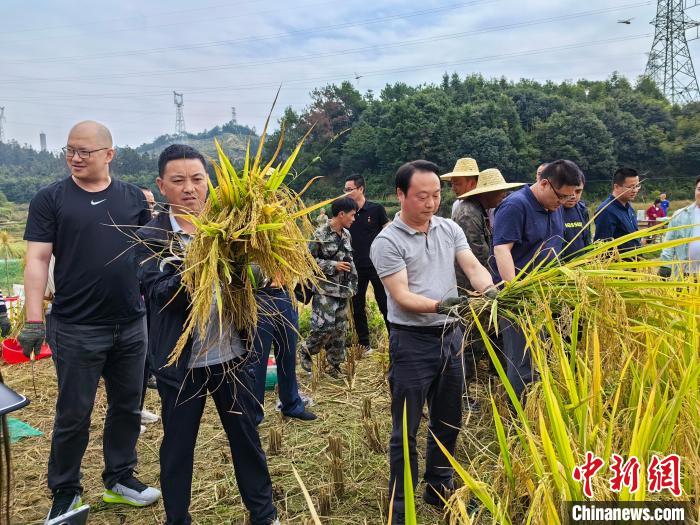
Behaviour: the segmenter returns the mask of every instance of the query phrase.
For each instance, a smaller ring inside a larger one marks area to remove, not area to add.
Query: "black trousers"
[[[140,406],[140,410],[143,411],[148,386],[148,382],[150,378],[151,374],[150,366],[149,365],[148,358],[145,358],[144,369],[142,389]]]
[[[457,328],[443,335],[438,335],[404,330],[393,325],[390,337],[390,358],[389,381],[391,395],[392,431],[390,441],[390,472],[389,495],[395,490],[394,509],[398,515],[404,515],[403,460],[403,422],[404,402],[406,408],[408,441],[412,480],[415,489],[418,479],[418,471],[416,447],[416,435],[421,420],[423,407],[427,400],[429,412],[428,432],[426,448],[426,465],[424,479],[427,485],[434,487],[452,487],[453,470],[448,460],[438,447],[432,434],[453,454],[462,421],[462,397],[464,390],[464,380],[461,352],[462,330]]]
[[[188,510],[190,506],[195,444],[208,392],[213,399],[228,439],[233,461],[234,472],[243,501],[250,514],[252,525],[266,525],[274,521],[276,513],[272,497],[272,485],[265,455],[262,449],[256,424],[257,411],[261,410],[252,392],[254,381],[251,366],[237,359],[224,364],[190,370],[180,389],[157,379],[157,384],[162,403],[162,419],[164,434],[160,449],[161,487],[166,516],[166,525],[188,525],[192,522]]]
[[[503,318],[499,323],[503,336],[503,343],[504,351],[507,361],[507,377],[515,392],[522,402],[524,402],[523,393],[528,385],[535,380],[535,373],[532,359],[525,335],[520,327]]]
[[[386,293],[380,278],[378,276],[374,267],[366,268],[358,268],[358,289],[356,294],[352,297],[353,315],[355,328],[358,338],[358,345],[370,346],[369,330],[366,309],[366,296],[369,283],[371,283],[373,288],[375,298],[388,330],[389,330],[389,324],[387,318],[387,300]]]
[[[471,339],[465,342],[463,353],[465,376],[465,381],[467,386],[477,379],[477,368],[478,363],[482,358],[486,358],[489,363],[489,372],[493,375],[497,375],[497,371],[491,359],[485,344],[481,336],[475,328],[470,335]],[[507,360],[503,351],[503,340],[501,334],[496,335],[495,330],[487,332],[494,350],[503,368],[507,370]]]
[[[100,378],[104,378],[108,404],[103,436],[103,450],[105,466],[102,476],[105,486],[109,488],[122,479],[131,475],[137,463],[136,446],[140,430],[140,409],[144,362],[146,351],[146,331],[144,318],[117,325],[89,325],[65,323],[48,314],[46,339],[52,350],[58,383],[58,394],[48,470],[48,486],[53,491],[60,489],[74,489],[82,491],[80,467],[88,442],[91,415]]]

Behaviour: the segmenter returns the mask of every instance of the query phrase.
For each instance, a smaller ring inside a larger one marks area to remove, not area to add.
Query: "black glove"
[[[672,274],[672,270],[671,267],[663,266],[659,268],[658,275],[663,278],[670,278]]]
[[[33,352],[35,357],[39,355],[42,344],[45,338],[45,326],[43,321],[37,322],[26,322],[26,323],[18,335],[18,341],[22,349],[23,354],[30,359]]]
[[[496,285],[491,285],[483,291],[483,295],[487,297],[487,298],[491,300],[495,300],[497,297],[499,293],[499,289]]]
[[[448,298],[438,303],[436,313],[444,315],[450,315],[456,306],[458,311],[464,307],[468,306],[469,300],[469,296],[461,296],[459,297],[454,297]]]
[[[12,327],[10,321],[6,312],[0,314],[0,335],[5,338],[10,332]]]

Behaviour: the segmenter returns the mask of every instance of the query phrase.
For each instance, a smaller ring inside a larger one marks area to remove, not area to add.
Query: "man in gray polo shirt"
[[[378,235],[372,245],[370,256],[387,292],[389,321],[391,326],[389,383],[392,397],[392,432],[390,442],[390,493],[395,492],[394,500],[395,524],[404,523],[402,420],[405,403],[411,469],[414,486],[418,478],[416,436],[424,405],[427,399],[430,416],[427,442],[424,501],[442,508],[441,496],[446,497],[453,488],[453,472],[447,459],[437,446],[433,434],[453,454],[461,423],[464,385],[461,351],[463,333],[456,319],[449,316],[455,307],[467,305],[468,297],[458,297],[454,261],[459,264],[475,288],[492,298],[497,294],[489,271],[480,264],[469,248],[464,232],[454,221],[435,216],[440,204],[440,181],[436,164],[423,160],[417,160],[402,165],[396,173],[396,189],[401,208],[394,221]]]

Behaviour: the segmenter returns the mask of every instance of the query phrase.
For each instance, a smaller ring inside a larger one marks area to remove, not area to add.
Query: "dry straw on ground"
[[[344,525],[385,523],[388,498],[388,459],[386,453],[377,453],[368,446],[362,422],[362,398],[372,398],[372,412],[379,428],[381,442],[387,445],[390,431],[390,420],[388,390],[382,372],[382,354],[358,361],[354,389],[350,390],[345,380],[332,380],[326,375],[322,376],[313,397],[317,404],[312,408],[320,418],[316,421],[307,423],[282,418],[274,409],[274,393],[268,392],[266,400],[266,417],[259,429],[264,449],[268,450],[270,429],[275,427],[283,433],[282,454],[268,457],[276,504],[283,523],[302,524],[312,516],[293,473],[292,466],[296,467],[317,509],[322,505],[325,513],[330,499],[330,516],[322,516],[322,523]],[[55,371],[50,360],[40,360],[36,365],[38,396],[29,406],[15,415],[45,433],[45,437],[25,439],[12,446],[13,478],[13,524],[36,525],[42,523],[50,505],[49,492],[46,486],[46,472],[56,393]],[[208,401],[196,446],[191,511],[196,525],[243,524],[245,515],[233,473],[230,449],[212,403]],[[106,405],[104,389],[100,386],[94,408],[90,439],[83,463],[85,499],[91,506],[90,525],[161,525],[164,519],[162,503],[143,510],[101,503],[102,442],[101,437]],[[158,449],[162,435],[160,423],[149,426],[138,442],[139,463],[138,476],[146,483],[159,485]],[[486,413],[466,420],[458,458],[466,462],[466,451],[480,448],[493,439],[490,415]],[[342,441],[343,495],[327,497],[333,482],[327,457],[330,436]],[[31,397],[31,368],[25,365],[2,365],[3,374],[9,386]],[[442,515],[419,502],[419,515],[422,524],[439,524]],[[145,408],[159,413],[159,400],[156,392],[149,389]],[[424,450],[425,428],[423,424],[418,450],[421,458]],[[310,393],[310,385],[300,373],[301,388]],[[480,387],[482,399],[486,400],[485,386]]]

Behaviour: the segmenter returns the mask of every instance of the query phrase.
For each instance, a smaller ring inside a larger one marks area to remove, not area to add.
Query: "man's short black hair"
[[[700,184],[700,176],[698,176],[695,182],[696,187],[699,182]]]
[[[200,160],[205,170],[207,165],[204,156],[197,150],[189,145],[181,144],[173,144],[164,149],[161,153],[158,160],[158,169],[159,177],[163,177],[164,170],[168,162],[180,159],[196,159]]]
[[[656,205],[661,203],[661,199],[660,198],[656,198],[654,201],[655,206]]]
[[[400,189],[406,196],[407,194],[413,174],[417,171],[422,171],[435,173],[437,177],[440,169],[435,163],[425,160],[413,160],[415,161],[408,162],[399,167],[396,174],[395,183],[396,189]]]
[[[340,212],[348,213],[352,211],[357,211],[358,207],[357,203],[352,198],[348,197],[342,197],[333,201],[331,205],[331,212],[333,217],[337,217]]]
[[[581,170],[573,161],[562,159],[548,163],[540,175],[540,179],[546,179],[557,189],[563,186],[578,186],[585,183],[585,179]]]
[[[358,174],[352,174],[345,179],[345,183],[350,181],[354,182],[356,187],[359,188],[365,188],[365,180],[363,176]]]
[[[626,167],[621,167],[616,170],[613,177],[613,183],[619,186],[623,186],[627,178],[638,177],[638,173],[635,169]]]

